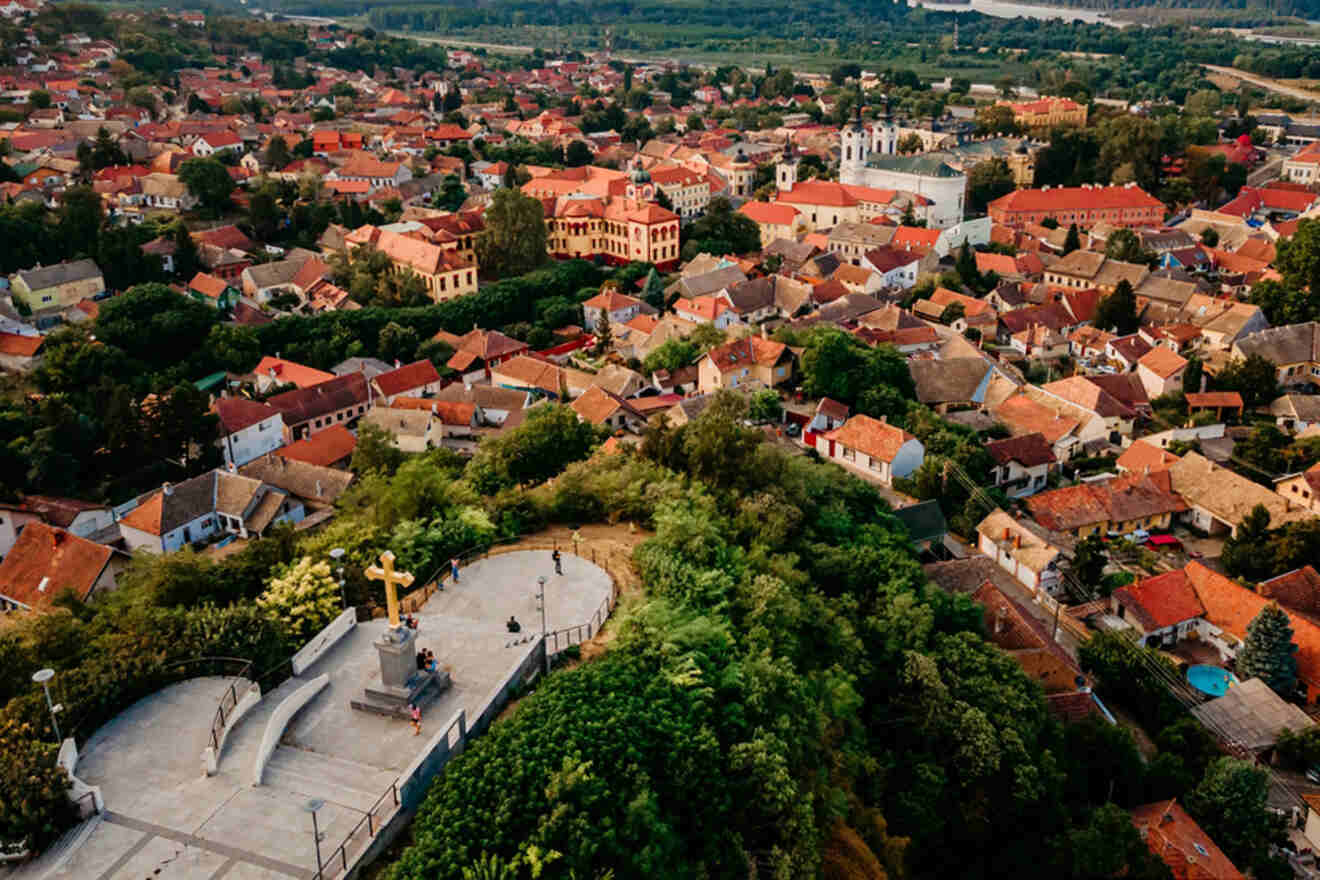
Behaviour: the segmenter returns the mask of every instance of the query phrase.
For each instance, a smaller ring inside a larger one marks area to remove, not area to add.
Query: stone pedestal
[[[406,690],[410,679],[416,671],[416,630],[405,627],[387,629],[383,637],[374,643],[379,657],[382,687],[391,690]]]
[[[437,694],[448,688],[451,682],[447,672],[431,673],[416,669],[416,656],[418,649],[416,631],[405,627],[386,630],[382,637],[374,642],[380,665],[380,679],[369,682],[364,689],[364,698],[350,701],[352,708],[407,719],[409,703],[419,703],[424,693],[435,684]]]

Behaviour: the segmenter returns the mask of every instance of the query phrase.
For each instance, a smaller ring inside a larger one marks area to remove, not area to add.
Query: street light
[[[54,670],[50,668],[44,668],[32,674],[32,681],[42,685],[48,708],[51,714],[56,743],[60,744],[62,740],[55,715],[64,707],[52,703],[48,684],[55,674]]]
[[[322,866],[321,855],[319,845],[321,838],[317,818],[317,812],[325,806],[325,800],[317,798],[312,798],[305,802],[303,809],[312,814],[314,829],[314,838],[316,854],[317,870],[319,876]]]
[[[548,642],[546,640],[548,635],[546,626],[545,587],[547,580],[546,576],[539,576],[537,580],[538,588],[538,592],[536,595],[538,606],[541,616],[543,643],[545,654],[546,675],[550,674],[550,654]]]
[[[330,557],[334,560],[337,565],[338,582],[341,589],[341,599],[343,608],[347,608],[345,581],[342,560],[346,552],[343,548],[337,547],[329,551]]]

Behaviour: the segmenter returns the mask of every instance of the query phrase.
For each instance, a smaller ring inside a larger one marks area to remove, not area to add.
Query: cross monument
[[[397,588],[411,586],[414,580],[413,573],[394,570],[394,564],[396,558],[392,551],[386,550],[379,557],[380,565],[369,566],[364,573],[368,579],[383,581],[385,588],[389,625],[391,629],[396,629],[400,626],[399,607]]]

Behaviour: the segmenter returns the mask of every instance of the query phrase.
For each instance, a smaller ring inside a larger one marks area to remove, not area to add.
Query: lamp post
[[[304,810],[311,813],[313,819],[315,848],[316,854],[317,872],[319,877],[322,866],[321,853],[320,854],[319,844],[321,837],[317,817],[317,812],[324,807],[325,803],[324,799],[312,798],[305,802],[303,806]]]
[[[342,608],[347,609],[346,591],[344,572],[344,568],[342,560],[346,552],[342,547],[336,547],[329,551],[330,557],[335,561],[337,568],[338,581],[341,591]]]
[[[537,578],[538,590],[536,596],[539,610],[541,615],[541,619],[543,642],[545,653],[545,660],[546,674],[548,675],[550,671],[550,652],[547,640],[548,634],[546,624],[545,591],[545,586],[547,579],[544,575]]]
[[[56,716],[58,711],[62,709],[62,705],[56,705],[52,703],[48,684],[55,674],[54,670],[50,668],[43,668],[32,675],[33,681],[42,685],[47,705],[50,712],[57,746],[62,742]]]

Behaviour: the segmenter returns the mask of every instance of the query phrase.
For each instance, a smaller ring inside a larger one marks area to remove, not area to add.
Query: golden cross
[[[380,555],[380,566],[373,565],[367,568],[364,573],[370,579],[383,581],[385,585],[389,623],[391,628],[396,628],[400,625],[397,586],[409,587],[415,578],[411,572],[395,571],[394,564],[396,557],[389,549]]]

